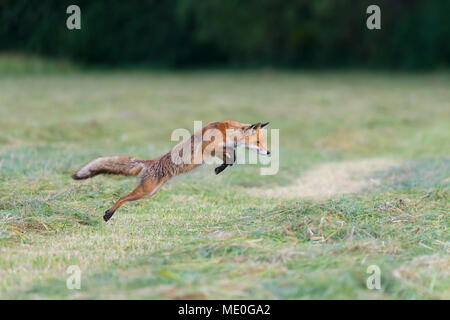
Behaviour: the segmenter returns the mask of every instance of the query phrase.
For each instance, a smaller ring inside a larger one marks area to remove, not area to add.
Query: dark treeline
[[[82,63],[96,64],[126,65],[143,63],[156,66],[177,67],[202,66],[258,66],[262,65],[298,67],[338,67],[342,66],[404,68],[431,68],[448,67],[450,59],[450,0],[442,0],[238,0],[69,0],[0,0],[0,50],[31,53],[68,58]],[[82,30],[70,31],[66,28],[66,7],[71,4],[78,4],[81,9]],[[367,30],[366,25],[366,7],[372,3],[381,7],[382,30]]]

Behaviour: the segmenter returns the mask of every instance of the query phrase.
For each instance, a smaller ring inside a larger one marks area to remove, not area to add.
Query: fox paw
[[[223,171],[226,167],[227,166],[222,166],[224,165],[217,167],[215,169],[215,173],[216,175]]]
[[[114,213],[115,212],[109,209],[105,211],[105,215],[103,217],[104,221],[106,222],[111,218]]]

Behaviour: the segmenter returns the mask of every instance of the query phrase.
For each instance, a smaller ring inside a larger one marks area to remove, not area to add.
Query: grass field
[[[30,61],[23,67],[23,61],[6,58],[0,65],[0,298],[120,298],[140,298],[359,299],[450,299],[449,219],[450,147],[450,73],[400,74],[357,72],[279,72],[270,70],[241,72],[133,72],[81,71],[66,65],[60,67],[38,61]],[[152,198],[124,205],[107,224],[102,221],[102,214],[116,199],[134,188],[136,179],[104,176],[81,182],[70,180],[70,174],[95,156],[119,154],[153,159],[176,144],[170,140],[172,129],[179,128],[193,129],[193,120],[211,121],[232,119],[244,122],[271,121],[270,128],[280,128],[280,172],[273,176],[259,176],[259,165],[232,166],[216,177],[213,166],[206,166],[170,182]],[[67,267],[77,264],[82,272],[80,291],[66,289]],[[372,264],[381,269],[381,291],[366,288],[367,269]]]

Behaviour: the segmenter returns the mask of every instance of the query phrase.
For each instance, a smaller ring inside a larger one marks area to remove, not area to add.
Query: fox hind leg
[[[117,200],[111,208],[106,211],[103,217],[104,221],[106,222],[110,219],[117,209],[121,206],[126,202],[139,200],[145,197],[150,196],[157,192],[160,187],[162,186],[163,182],[156,183],[149,179],[144,181],[137,187],[133,191]]]

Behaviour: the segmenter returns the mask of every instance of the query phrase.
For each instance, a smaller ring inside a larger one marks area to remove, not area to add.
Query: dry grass
[[[246,190],[250,196],[289,199],[299,199],[304,198],[325,199],[352,193],[356,193],[365,189],[371,189],[380,185],[381,181],[373,176],[375,172],[388,170],[399,165],[399,161],[383,159],[366,159],[366,160],[323,163],[304,173],[300,178],[295,180],[291,185],[285,186],[278,186],[271,188],[253,188]]]
[[[341,73],[219,72],[154,73],[150,72],[80,72],[35,61],[28,67],[21,66],[20,59],[7,68],[0,61],[0,298],[165,298],[372,299],[414,299],[449,298],[448,268],[450,147],[448,74],[397,75],[354,72]],[[212,167],[205,167],[169,183],[154,197],[124,206],[107,225],[100,217],[115,199],[134,188],[134,180],[102,176],[85,182],[71,181],[70,174],[83,163],[99,155],[123,154],[145,158],[156,157],[171,147],[170,132],[177,127],[192,128],[192,121],[201,119],[205,122],[222,119],[235,119],[243,122],[271,121],[271,127],[280,129],[280,172],[274,176],[260,176],[258,166],[233,166],[216,177]],[[371,263],[380,266],[382,273],[382,291],[372,291],[365,287],[366,269]],[[82,289],[77,291],[66,289],[67,267],[77,264],[82,271]]]

